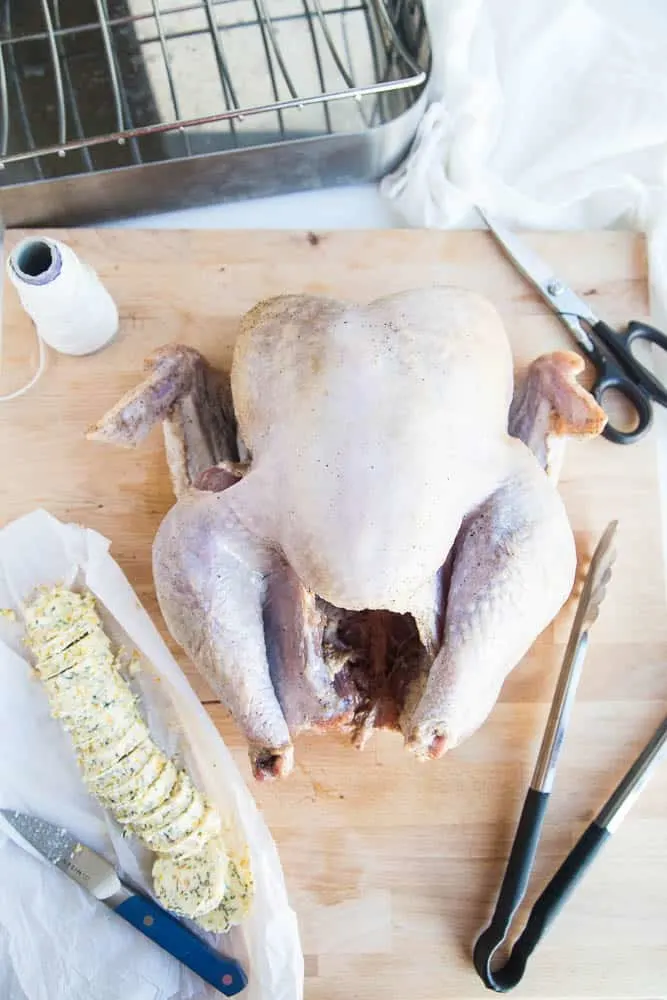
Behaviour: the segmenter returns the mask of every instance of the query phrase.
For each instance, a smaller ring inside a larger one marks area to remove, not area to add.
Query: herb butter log
[[[96,610],[94,596],[57,587],[41,589],[25,610],[27,644],[36,659],[36,669],[46,691],[53,716],[59,719],[71,738],[84,781],[91,792],[125,829],[132,833],[157,855],[153,868],[154,892],[163,905],[175,913],[195,920],[208,931],[223,932],[246,916],[252,896],[252,879],[247,855],[234,857],[226,845],[221,817],[195,786],[193,780],[154,743],[131,689],[120,671]]]

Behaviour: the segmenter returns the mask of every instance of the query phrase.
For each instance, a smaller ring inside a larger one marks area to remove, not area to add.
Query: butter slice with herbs
[[[38,661],[46,661],[51,657],[101,626],[96,610],[93,594],[81,595],[64,587],[53,588],[40,588],[32,602],[23,609],[30,646]]]
[[[96,632],[85,634],[64,648],[56,652],[47,659],[38,660],[37,669],[42,679],[52,678],[71,669],[84,668],[88,673],[92,669],[98,668],[104,672],[113,667],[113,657],[111,653],[111,643],[107,636],[98,629]]]
[[[82,713],[81,719],[74,720],[69,726],[65,726],[72,740],[77,754],[86,754],[90,762],[89,766],[93,767],[92,760],[102,754],[114,757],[113,762],[134,747],[125,748],[131,732],[139,732],[138,743],[147,737],[148,731],[136,708],[119,710],[115,705],[104,713],[90,712]]]
[[[207,804],[202,818],[190,835],[174,845],[172,853],[187,857],[193,856],[204,850],[211,841],[222,836],[222,824],[218,813],[212,805]]]
[[[149,742],[144,742],[122,758],[111,769],[92,779],[84,777],[86,784],[95,797],[105,806],[110,806],[110,797],[128,783],[135,780],[145,767],[156,750],[155,746]]]
[[[55,710],[61,714],[65,713],[75,718],[81,714],[86,712],[92,700],[98,700],[102,694],[114,694],[119,695],[123,688],[131,694],[128,687],[118,673],[110,653],[106,662],[93,661],[74,664],[62,672],[52,675],[44,680],[44,686]]]
[[[215,840],[208,843],[202,852],[193,857],[180,857],[162,856],[157,859],[153,868],[154,889],[158,899],[167,909],[192,919],[196,919],[218,907],[225,895],[229,868],[229,860],[222,840]]]
[[[199,794],[195,794],[188,808],[181,814],[168,823],[157,826],[144,825],[141,832],[141,839],[152,849],[158,853],[174,853],[178,851],[178,846],[191,836],[203,818],[206,808],[205,799]]]
[[[116,700],[99,703],[94,701],[87,702],[86,711],[67,716],[59,715],[61,723],[70,735],[75,746],[83,747],[92,742],[104,743],[112,739],[117,739],[125,733],[132,723],[141,717],[134,699],[120,701]]]
[[[72,670],[44,681],[44,685],[53,715],[62,720],[63,725],[69,729],[78,723],[82,724],[92,713],[102,710],[127,712],[136,708],[136,700],[130,688],[122,680],[117,673],[106,675],[96,672],[90,675],[75,674]]]
[[[151,812],[136,819],[132,825],[132,829],[138,837],[142,838],[144,829],[158,830],[178,819],[190,806],[195,796],[195,789],[189,777],[184,771],[180,771],[177,776],[176,781],[168,797]]]
[[[254,888],[249,859],[246,853],[241,857],[230,856],[227,877],[227,886],[222,899],[218,906],[201,915],[198,920],[199,925],[204,929],[214,933],[225,933],[229,931],[230,927],[241,922],[250,910]]]
[[[141,755],[141,764],[136,771],[122,780],[108,782],[102,788],[101,781],[98,781],[96,794],[99,801],[116,815],[119,809],[127,808],[131,802],[141,797],[157,780],[165,769],[168,759],[162,752],[149,743],[141,744],[133,753]]]
[[[132,720],[125,732],[110,744],[103,744],[97,743],[77,749],[77,759],[84,774],[89,780],[94,780],[112,768],[130,752],[138,746],[150,739],[150,734],[144,722],[137,716],[136,720]]]
[[[148,766],[138,777],[143,779],[142,786],[130,796],[125,789],[111,803],[117,821],[122,825],[127,826],[131,825],[134,821],[152,811],[169,797],[176,781],[178,772],[172,761],[167,758],[162,766],[154,777],[148,773]]]

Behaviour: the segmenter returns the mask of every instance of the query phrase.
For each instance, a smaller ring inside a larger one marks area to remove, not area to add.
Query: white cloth
[[[411,225],[463,229],[481,225],[473,204],[477,203],[515,228],[556,229],[628,228],[648,233],[654,313],[667,318],[667,4],[647,0],[430,0],[428,11],[434,49],[432,99],[408,159],[382,182],[381,189]]]

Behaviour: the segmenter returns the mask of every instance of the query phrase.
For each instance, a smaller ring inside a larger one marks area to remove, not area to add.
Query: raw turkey
[[[162,348],[147,363],[148,375],[91,430],[90,437],[134,446],[161,420],[176,501],[160,526],[153,547],[154,580],[167,627],[233,715],[248,741],[253,772],[257,779],[287,775],[293,763],[293,738],[303,730],[345,729],[361,745],[375,727],[399,730],[408,749],[423,758],[437,758],[473,733],[491,712],[504,680],[568,598],[577,568],[573,535],[555,482],[565,437],[599,435],[605,414],[576,380],[584,364],[577,355],[560,351],[535,359],[513,392],[513,360],[502,322],[490,303],[469,291],[444,286],[395,294],[363,306],[317,297],[290,294],[261,302],[242,319],[230,376],[212,369],[196,350],[178,345]]]

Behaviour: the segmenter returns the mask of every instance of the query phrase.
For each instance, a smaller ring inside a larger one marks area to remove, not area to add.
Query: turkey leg
[[[556,352],[534,360],[516,390],[509,415],[509,432],[531,450],[547,473],[545,477],[523,446],[516,442],[513,474],[484,502],[464,520],[453,550],[453,564],[445,596],[444,637],[417,707],[401,720],[407,746],[420,756],[438,757],[473,733],[490,713],[506,677],[557,613],[570,593],[577,564],[574,543],[564,506],[547,477],[556,477],[560,466],[560,451],[566,436],[590,437],[599,434],[606,420],[605,413],[576,380],[584,362],[574,353]]]
[[[250,533],[236,515],[228,499],[234,492],[233,487],[219,493],[192,490],[175,505],[161,524],[153,547],[153,571],[159,603],[169,631],[196,665],[247,737],[254,776],[259,779],[281,776],[291,770],[293,755],[290,732],[272,683],[265,640],[263,610],[273,577],[281,571],[280,559],[270,546]]]

